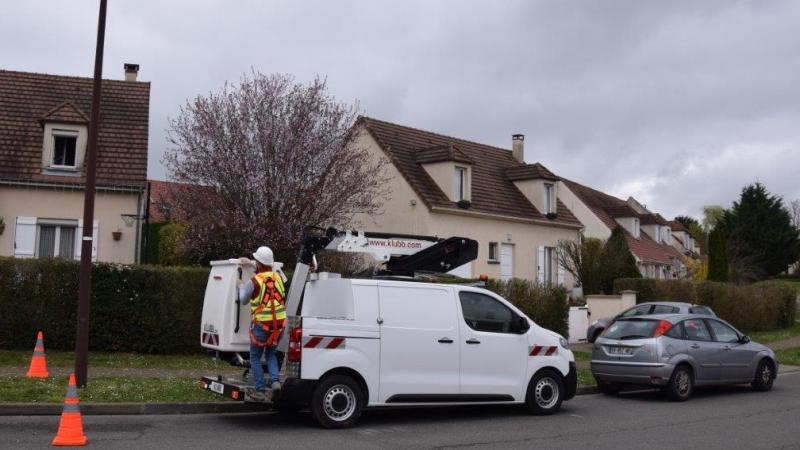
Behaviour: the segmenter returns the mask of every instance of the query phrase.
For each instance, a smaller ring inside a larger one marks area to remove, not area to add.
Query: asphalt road
[[[285,416],[269,413],[212,415],[154,416],[84,416],[84,427],[91,446],[98,448],[177,449],[182,448],[204,449],[291,448],[359,449],[364,448],[472,448],[621,449],[677,449],[690,448],[751,449],[800,448],[800,373],[780,377],[771,393],[755,393],[744,387],[716,388],[697,392],[695,397],[686,403],[671,403],[656,393],[628,393],[615,398],[598,395],[580,396],[565,404],[560,414],[548,417],[528,416],[511,407],[472,407],[370,411],[365,414],[359,427],[347,430],[325,430],[315,427],[307,413]],[[57,428],[59,417],[0,417],[0,448],[47,448]]]

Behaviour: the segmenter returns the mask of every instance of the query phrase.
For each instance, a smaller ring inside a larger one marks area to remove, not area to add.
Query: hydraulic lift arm
[[[447,272],[477,258],[478,243],[472,239],[457,237],[443,239],[433,236],[423,236],[357,231],[342,231],[332,228],[324,230],[314,227],[308,227],[304,233],[296,265],[287,297],[286,308],[290,325],[298,312],[300,302],[310,268],[317,252],[324,250],[352,253],[371,254],[375,260],[385,262],[385,269],[380,271],[380,275],[414,276],[415,272]],[[279,342],[278,350],[285,352],[288,347],[288,333],[284,332]]]

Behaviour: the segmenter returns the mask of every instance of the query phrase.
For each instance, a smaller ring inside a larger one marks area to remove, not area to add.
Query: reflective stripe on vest
[[[273,272],[263,272],[255,275],[255,279],[258,286],[258,295],[250,301],[251,312],[254,321],[268,324],[273,321],[272,310],[274,306],[276,320],[283,321],[286,317],[285,307],[283,303],[284,287],[281,279],[279,275]],[[275,283],[272,288],[268,287],[269,283]],[[270,294],[273,298],[265,298]]]

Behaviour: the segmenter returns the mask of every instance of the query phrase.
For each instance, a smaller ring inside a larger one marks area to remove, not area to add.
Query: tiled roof
[[[683,232],[687,233],[689,232],[687,228],[680,222],[676,220],[674,220],[669,222],[669,226],[670,225],[672,230],[678,232]]]
[[[539,163],[520,165],[508,168],[505,172],[507,178],[512,181],[518,181],[532,179],[541,179],[553,181],[557,181],[560,179],[544,166]]]
[[[87,123],[91,110],[92,78],[75,77],[0,70],[0,178],[8,180],[81,184],[85,182],[84,172],[78,177],[48,175],[42,174],[43,123],[49,121],[76,123]],[[145,186],[147,171],[149,105],[150,83],[109,80],[103,80],[97,162],[97,186]]]
[[[416,153],[416,162],[420,164],[431,163],[446,161],[450,161],[459,162],[471,165],[475,163],[455,146],[451,144],[445,145],[438,145],[418,150]]]
[[[642,215],[637,214],[625,201],[567,179],[562,178],[562,182],[609,228],[613,229],[619,226],[613,217],[637,217],[652,216],[649,220],[658,221],[656,214]],[[646,232],[641,232],[639,240],[629,233],[623,228],[626,240],[632,253],[643,262],[669,265],[674,264],[676,258],[681,261],[684,257],[670,245],[656,243]]]
[[[668,223],[661,215],[656,213],[657,214],[640,214],[640,221],[641,225],[668,225]]]
[[[472,161],[471,172],[471,211],[509,216],[527,219],[547,221],[565,225],[580,227],[581,223],[561,201],[557,201],[557,217],[550,220],[537,210],[506,176],[506,172],[509,168],[523,166],[512,155],[510,150],[494,147],[391,123],[367,117],[362,117],[358,120],[378,143],[390,160],[417,194],[429,206],[464,211],[447,197],[418,161],[418,152],[427,152],[433,147],[453,147]]]

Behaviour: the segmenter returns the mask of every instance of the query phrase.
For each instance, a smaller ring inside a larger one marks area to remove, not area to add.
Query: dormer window
[[[453,200],[457,202],[463,200],[468,200],[466,193],[467,185],[467,167],[455,166],[454,170],[453,189]]]
[[[76,169],[76,151],[78,136],[78,132],[63,130],[53,130],[53,145],[52,160],[50,166],[55,168]]]
[[[640,238],[640,222],[638,218],[633,218],[633,233],[632,233],[635,238],[638,239]]]
[[[656,226],[655,228],[654,226],[655,234],[655,242],[659,244],[662,242],[661,234],[661,230],[660,227]]]
[[[551,213],[556,213],[555,185],[551,183],[544,183],[544,210],[546,214]]]

